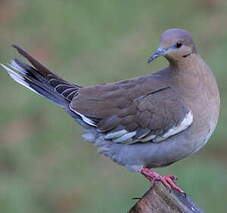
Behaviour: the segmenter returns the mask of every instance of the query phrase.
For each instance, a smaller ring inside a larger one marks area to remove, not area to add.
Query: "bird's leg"
[[[173,189],[185,194],[185,193],[180,187],[176,185],[174,181],[178,178],[177,177],[173,175],[168,175],[162,176],[155,172],[150,169],[146,168],[142,168],[140,172],[141,172],[141,174],[145,176],[152,184],[153,185],[158,181],[162,182],[165,186],[171,189]]]

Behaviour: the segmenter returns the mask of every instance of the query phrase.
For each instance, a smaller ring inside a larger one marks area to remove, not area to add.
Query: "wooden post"
[[[155,186],[148,190],[143,196],[131,209],[128,213],[205,213],[200,209],[199,209],[189,197],[177,191],[168,189],[161,183],[156,183]]]

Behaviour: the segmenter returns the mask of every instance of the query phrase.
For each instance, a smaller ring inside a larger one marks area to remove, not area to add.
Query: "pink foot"
[[[144,169],[141,169],[141,174],[145,176],[152,184],[153,185],[158,181],[162,182],[165,186],[171,189],[173,189],[185,194],[185,193],[180,187],[175,184],[174,180],[177,180],[177,177],[173,175],[168,175],[162,176],[155,172],[150,169],[146,168],[142,168]]]

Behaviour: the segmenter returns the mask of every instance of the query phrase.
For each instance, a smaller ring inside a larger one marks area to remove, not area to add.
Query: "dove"
[[[111,159],[115,162],[134,172],[140,173],[153,183],[160,181],[167,187],[179,191],[184,192],[175,182],[176,177],[172,175],[161,176],[151,168],[164,167],[191,155],[201,149],[207,142],[214,131],[218,120],[220,103],[219,90],[214,75],[209,67],[198,53],[190,33],[182,29],[168,29],[160,36],[160,45],[148,59],[149,63],[161,56],[165,57],[169,63],[167,67],[159,71],[150,74],[116,82],[90,86],[82,86],[67,82],[51,71],[23,49],[13,44],[19,54],[26,58],[29,64],[17,59],[12,60],[8,65],[2,65],[12,79],[36,93],[48,99],[65,110],[84,129],[83,138],[96,146],[99,153]]]

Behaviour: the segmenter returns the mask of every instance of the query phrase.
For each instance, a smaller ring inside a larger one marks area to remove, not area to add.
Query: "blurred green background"
[[[25,48],[50,68],[69,81],[82,85],[90,85],[107,82],[115,81],[149,73],[162,68],[168,64],[164,59],[159,59],[148,66],[146,59],[158,45],[160,33],[169,28],[185,28],[192,33],[198,49],[212,69],[217,77],[222,98],[222,108],[219,123],[215,133],[205,148],[194,156],[179,162],[167,168],[156,170],[162,174],[173,173],[180,177],[178,182],[200,207],[208,213],[216,212],[225,213],[227,208],[227,144],[226,140],[227,108],[227,0],[193,0],[187,1],[173,0],[169,1],[147,0],[52,0],[0,0],[0,62],[7,63],[11,58],[19,56],[10,46],[13,42]],[[11,80],[5,72],[1,70],[0,77],[0,212],[5,213],[85,213],[120,212],[125,213],[136,202],[131,198],[140,196],[148,189],[149,184],[142,176],[130,172],[102,156],[97,154],[95,147],[80,138],[81,128],[65,113],[59,108],[48,101],[34,94]]]

